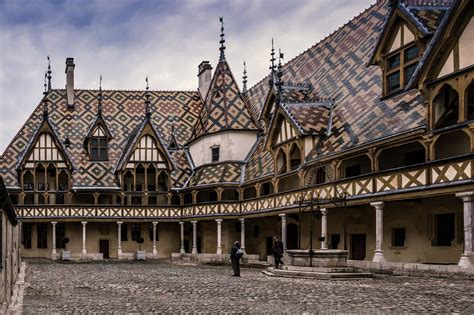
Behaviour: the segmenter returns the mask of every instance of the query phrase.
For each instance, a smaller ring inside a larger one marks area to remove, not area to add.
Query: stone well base
[[[285,250],[286,258],[286,263],[291,266],[310,266],[311,262],[313,267],[345,267],[347,264],[348,251],[344,250],[333,250],[330,249],[326,250],[313,250],[312,254],[311,256],[309,250]]]

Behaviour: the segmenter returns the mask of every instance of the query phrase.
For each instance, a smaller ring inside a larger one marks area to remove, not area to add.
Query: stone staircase
[[[269,276],[278,277],[296,278],[319,279],[331,279],[336,280],[351,279],[372,278],[373,274],[371,273],[359,271],[355,268],[351,267],[319,267],[297,266],[283,266],[282,269],[275,269],[274,267],[270,267],[262,271],[262,273]]]

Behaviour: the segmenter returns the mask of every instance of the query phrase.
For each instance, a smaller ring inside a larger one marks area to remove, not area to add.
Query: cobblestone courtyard
[[[372,279],[337,281],[270,278],[262,274],[259,269],[243,269],[241,278],[231,277],[231,267],[221,266],[205,266],[177,265],[166,262],[115,262],[67,264],[38,261],[29,261],[27,265],[26,278],[26,286],[23,310],[26,314],[52,312],[141,312],[264,312],[291,313],[312,312],[447,312],[474,313],[474,281],[446,279],[402,277],[387,277]]]

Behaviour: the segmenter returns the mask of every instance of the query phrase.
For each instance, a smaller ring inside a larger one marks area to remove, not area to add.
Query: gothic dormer
[[[103,100],[101,84],[102,86],[102,76],[100,76],[100,84],[98,98],[97,116],[95,120],[90,127],[88,132],[84,140],[84,147],[86,151],[87,151],[91,161],[104,161],[108,160],[108,144],[112,136],[111,132],[109,130],[102,114],[102,98]]]
[[[391,0],[389,3],[390,8],[388,17],[374,49],[372,56],[369,62],[370,65],[380,65],[383,75],[383,96],[387,96],[406,89],[410,82],[418,66],[419,61],[428,43],[445,11],[444,7],[438,10],[433,6],[412,6],[410,2]]]

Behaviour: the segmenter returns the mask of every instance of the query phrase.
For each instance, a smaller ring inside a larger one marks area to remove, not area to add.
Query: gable
[[[291,139],[296,137],[297,133],[297,132],[293,126],[288,122],[289,121],[285,119],[280,123],[278,131],[279,129],[279,131],[278,135],[276,139],[275,145],[285,142]]]
[[[137,144],[128,161],[126,168],[133,168],[135,163],[139,163],[143,162],[152,163],[156,164],[157,168],[165,169],[167,164],[165,158],[162,153],[158,148],[156,140],[147,134],[141,137]]]
[[[414,41],[415,40],[415,36],[414,34],[405,23],[401,22],[400,22],[398,26],[394,28],[394,32],[396,32],[391,41],[391,45],[388,45],[388,49],[384,52],[389,53],[395,51],[401,47],[410,43]]]
[[[440,71],[437,76],[437,78],[442,77],[451,73],[473,65],[474,63],[474,17],[471,17],[469,21],[463,31],[446,58]]]
[[[64,162],[65,160],[62,154],[58,148],[51,134],[46,132],[42,132],[38,137],[31,151],[26,159],[26,167],[28,167],[28,164],[36,162]]]

